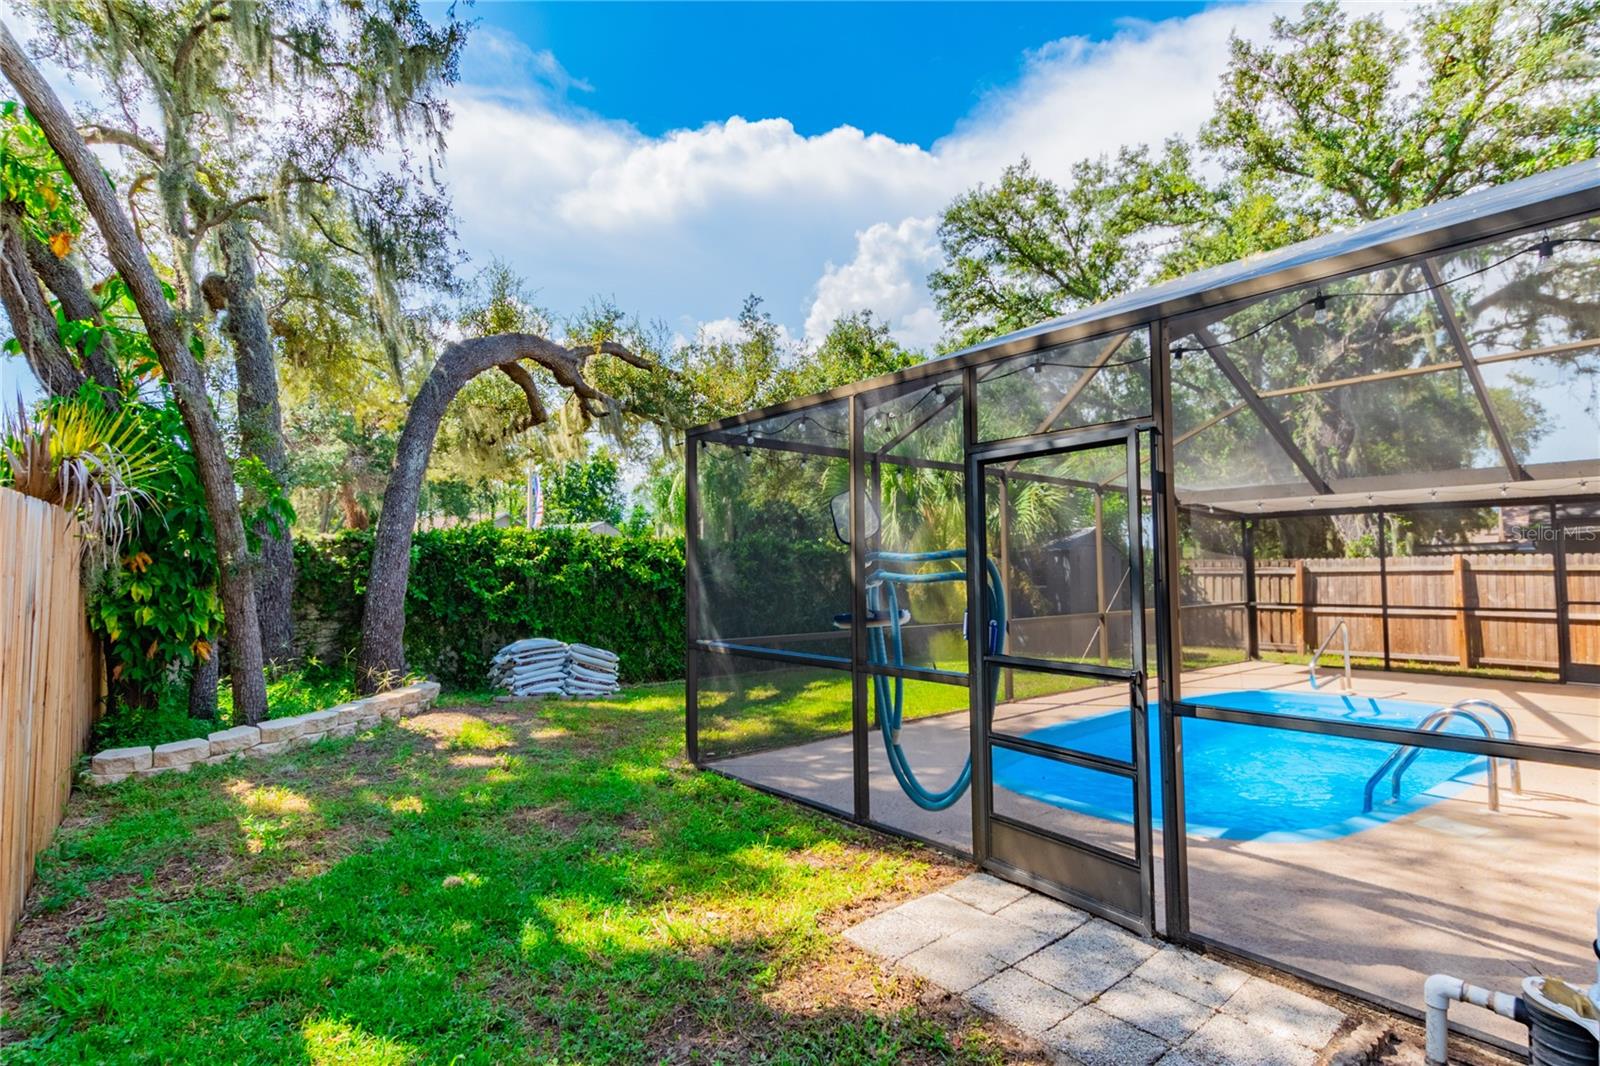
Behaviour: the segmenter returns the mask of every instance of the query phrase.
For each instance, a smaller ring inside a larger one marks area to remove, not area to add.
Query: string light
[[[1538,256],[1534,270],[1542,274],[1548,273],[1554,265],[1554,241],[1546,234],[1537,245]]]
[[[1326,324],[1331,317],[1328,307],[1329,299],[1383,298],[1388,299],[1432,292],[1486,273],[1530,252],[1537,252],[1538,258],[1534,268],[1536,272],[1543,272],[1554,264],[1553,253],[1556,246],[1564,244],[1600,244],[1600,237],[1584,237],[1576,236],[1553,238],[1546,235],[1537,242],[1510,253],[1484,266],[1441,281],[1438,285],[1430,284],[1412,289],[1386,292],[1354,291],[1329,294],[1320,291],[1313,297],[1294,306],[1238,336],[1216,341],[1214,347],[1225,348],[1253,337],[1293,316],[1302,314],[1310,307],[1318,324]],[[1175,361],[1184,354],[1205,352],[1208,346],[1173,346],[1172,353]]]

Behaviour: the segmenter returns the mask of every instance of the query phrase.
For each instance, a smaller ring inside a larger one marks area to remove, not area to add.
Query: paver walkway
[[[847,930],[844,936],[862,948],[907,969],[1044,1043],[1069,1063],[1100,1066],[1312,1066],[1346,1018],[1339,1009],[1275,983],[1184,950],[1140,938],[1108,922],[987,874],[976,874],[941,890],[886,911]]]

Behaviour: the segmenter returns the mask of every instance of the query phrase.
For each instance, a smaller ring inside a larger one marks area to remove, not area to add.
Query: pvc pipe
[[[1526,1019],[1520,998],[1473,985],[1459,978],[1443,974],[1434,974],[1424,981],[1426,1062],[1433,1066],[1447,1066],[1448,1009],[1450,1001],[1461,1001],[1491,1010],[1500,1015],[1518,1021]]]

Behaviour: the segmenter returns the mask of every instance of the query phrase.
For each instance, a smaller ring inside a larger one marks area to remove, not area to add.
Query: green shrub
[[[597,536],[583,531],[507,529],[483,524],[417,533],[407,591],[406,654],[409,668],[432,674],[451,686],[481,687],[494,652],[513,640],[536,635],[610,648],[619,655],[622,680],[632,682],[680,677],[684,667],[684,557],[682,540]],[[297,543],[296,625],[304,652],[330,663],[348,661],[358,645],[361,613],[373,538],[371,531],[351,531]]]

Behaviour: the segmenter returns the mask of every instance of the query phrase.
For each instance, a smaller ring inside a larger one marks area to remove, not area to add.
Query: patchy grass
[[[639,688],[607,701],[460,706],[277,757],[139,781],[73,797],[67,821],[47,854],[0,988],[5,1062],[446,1063],[663,1061],[864,1062],[997,1061],[1028,1053],[1009,1037],[881,969],[832,935],[854,917],[962,874],[926,850],[863,833],[681,762],[682,685]]]

